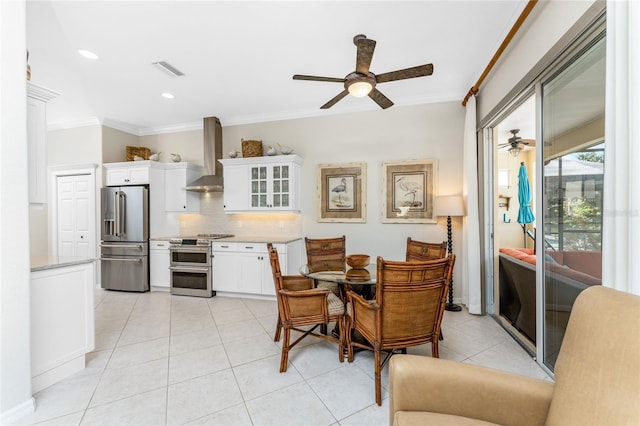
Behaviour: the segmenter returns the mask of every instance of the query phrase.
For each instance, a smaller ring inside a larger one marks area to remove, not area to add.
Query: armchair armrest
[[[393,424],[396,413],[400,411],[417,411],[456,415],[506,425],[544,425],[553,393],[554,385],[549,382],[479,366],[446,360],[413,355],[397,355],[391,358],[389,382],[390,400],[390,424]]]
[[[348,303],[352,306],[352,310],[356,309],[360,310],[375,311],[381,309],[376,300],[368,300],[353,291],[349,290],[346,295]]]
[[[328,299],[330,290],[326,289],[315,289],[292,291],[283,289],[279,291],[285,306],[285,315],[289,315],[291,318],[300,317],[308,317],[316,315],[328,316]]]
[[[314,288],[314,284],[312,279],[299,275],[283,275],[282,278],[283,282],[283,286],[286,290],[297,291],[302,290],[306,290]]]

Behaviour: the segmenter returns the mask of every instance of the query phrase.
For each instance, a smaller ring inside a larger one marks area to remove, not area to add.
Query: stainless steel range
[[[204,297],[211,297],[216,294],[212,289],[212,277],[211,244],[213,240],[230,237],[234,236],[231,234],[199,234],[195,236],[172,238],[170,241],[170,284],[171,294]]]

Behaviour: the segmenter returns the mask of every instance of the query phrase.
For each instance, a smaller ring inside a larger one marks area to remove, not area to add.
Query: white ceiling
[[[218,116],[224,126],[281,119],[380,109],[371,99],[347,97],[327,111],[318,108],[344,89],[340,83],[295,81],[291,78],[295,73],[342,78],[354,70],[356,49],[352,42],[353,35],[361,33],[377,42],[370,71],[378,74],[428,63],[434,63],[433,76],[380,84],[377,88],[398,106],[447,101],[461,101],[480,75],[526,4],[526,0],[440,1],[151,1],[27,1],[27,38],[33,82],[62,94],[48,105],[49,128],[69,127],[98,122],[141,135],[201,126],[203,116]],[[186,74],[182,77],[170,77],[150,64],[165,60]],[[81,47],[99,54],[99,61],[90,61],[76,54]],[[160,92],[172,92],[176,99],[168,100],[160,97]]]

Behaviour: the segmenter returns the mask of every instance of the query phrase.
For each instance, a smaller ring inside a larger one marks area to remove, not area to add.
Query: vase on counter
[[[180,162],[181,160],[181,156],[179,154],[175,153],[170,153],[172,162]]]

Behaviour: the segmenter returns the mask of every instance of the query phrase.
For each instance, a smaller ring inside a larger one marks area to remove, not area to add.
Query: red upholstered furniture
[[[535,344],[535,333],[536,298],[535,283],[536,256],[532,249],[512,248],[501,248],[499,256],[500,314],[508,320]],[[555,284],[553,289],[548,287],[546,302],[547,310],[570,312],[574,300],[581,291],[591,286],[601,285],[602,257],[601,252],[564,251],[566,252],[545,252],[545,266],[546,282],[553,281]]]

